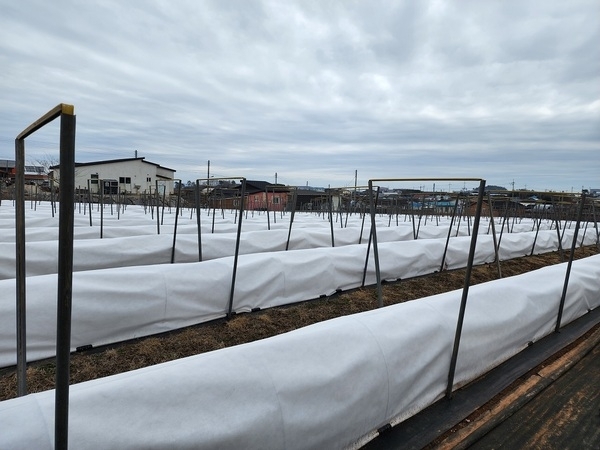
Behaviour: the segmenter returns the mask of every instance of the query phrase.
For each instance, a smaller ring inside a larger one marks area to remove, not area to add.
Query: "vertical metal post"
[[[448,382],[446,390],[446,397],[451,398],[458,353],[465,313],[471,275],[475,252],[483,200],[485,188],[485,180],[481,180],[480,182],[478,199],[471,238],[471,242],[466,271],[464,284],[458,318],[456,330],[448,377]]]
[[[75,117],[73,113],[73,106],[61,103],[30,125],[18,135],[15,141],[15,223],[16,231],[15,242],[16,252],[15,256],[16,270],[17,360],[17,392],[19,396],[27,394],[27,385],[26,381],[27,363],[26,329],[25,318],[26,311],[25,292],[26,288],[25,255],[25,138],[56,118],[61,116],[61,133],[60,137],[61,165],[65,161],[72,160],[71,169],[67,169],[64,193],[61,186],[61,197],[70,195],[65,203],[65,210],[61,209],[60,226],[59,230],[58,307],[59,316],[57,333],[61,330],[62,320],[62,302],[71,300],[70,281],[72,277],[73,261],[73,244],[74,184]],[[67,218],[69,214],[71,218],[70,235]],[[58,388],[58,350],[57,352],[57,392]],[[61,337],[57,334],[57,345],[62,342]],[[66,440],[64,447],[61,442],[56,448],[66,448]],[[68,330],[61,331],[70,333],[70,315]],[[64,366],[61,361],[60,368]]]
[[[453,214],[452,215],[446,240],[445,246],[439,271],[441,272],[444,271],[445,265],[445,261],[450,238],[451,236],[452,229],[456,215],[457,210],[459,201],[459,197],[457,194],[457,196],[453,210]]]
[[[531,257],[534,253],[535,248],[540,229],[541,224],[542,220],[541,217],[541,213],[538,221],[538,219],[534,217],[534,228],[536,228],[536,232],[534,238],[530,254]]]
[[[166,199],[166,185],[164,185],[163,188],[162,204],[161,219],[161,225],[164,225],[164,218]],[[169,208],[169,213],[171,212],[171,209]],[[170,203],[169,201],[169,206],[170,207]],[[158,186],[158,182],[157,180],[157,184]],[[179,202],[179,198],[177,201]]]
[[[155,192],[154,199],[156,207],[156,211],[157,229],[157,234],[160,234],[160,209],[159,202],[160,196],[159,198],[158,180],[155,180]]]
[[[99,202],[100,214],[100,237],[102,240],[103,236],[103,229],[104,197],[104,180],[99,180],[100,192]]]
[[[600,251],[600,235],[597,218],[596,215],[595,207],[595,203],[592,199],[591,206],[592,204],[592,214],[594,222],[594,224],[596,232],[596,246],[599,251]]]
[[[17,358],[17,395],[22,396],[27,394],[26,382],[26,281],[25,248],[25,213],[24,176],[25,144],[23,139],[16,139],[15,144],[15,188],[16,208],[15,212],[16,230],[16,294]]]
[[[332,197],[331,192],[329,189],[327,194],[328,204],[328,209],[330,226],[331,236],[331,247],[335,247],[334,233],[333,218]]]
[[[291,235],[293,223],[295,215],[296,206],[297,200],[297,190],[295,187],[292,199],[292,208],[288,233],[287,239],[286,246],[285,250],[288,252]]]
[[[358,243],[359,244],[363,243],[362,242],[362,238],[364,229],[364,225],[366,217],[366,215],[363,210],[362,214],[361,227]],[[364,209],[364,206],[363,207]],[[363,283],[364,285],[364,282]]]
[[[88,203],[89,217],[90,227],[92,227],[92,205],[91,186],[89,178],[87,181],[88,191]]]
[[[558,209],[555,204],[553,198],[552,201],[554,213],[554,218],[556,226],[559,253],[561,261],[562,262],[566,261],[565,260],[564,250],[562,244],[562,238],[560,230],[560,219],[558,211]]]
[[[577,238],[580,226],[581,219],[586,199],[586,196],[584,192],[582,192],[575,228],[571,247],[571,251],[569,256],[562,293],[560,301],[555,330],[555,332],[559,333],[564,308],[572,264],[577,243]]]
[[[198,245],[198,249],[199,261],[202,262],[202,251],[201,228],[201,211],[200,192],[199,181],[197,178],[195,187],[196,205],[196,215],[197,229]]]
[[[383,307],[383,300],[380,269],[378,247],[377,241],[376,224],[376,217],[375,219],[376,209],[373,194],[373,183],[370,179],[368,183],[369,189],[369,195],[371,218],[371,232],[373,247],[373,252],[375,263],[376,278],[377,288],[378,306],[379,308]]]
[[[495,222],[492,205],[491,195],[488,191],[488,198],[490,217],[490,222],[492,231],[493,241],[495,253],[495,259],[497,264],[498,274],[499,278],[502,278],[501,265],[499,254],[499,245],[497,241],[496,231],[495,226]]]
[[[368,265],[370,251],[372,240],[372,227],[370,232],[369,237],[365,259],[365,262],[363,272],[362,282],[361,287],[364,287],[365,285],[366,280],[366,276]],[[375,207],[377,207],[379,194],[379,188],[378,186],[375,201]],[[363,227],[364,225],[364,220],[366,216],[364,213],[363,218]],[[361,229],[361,239],[362,237],[362,227]]]
[[[176,211],[174,225],[173,236],[173,240],[171,256],[171,264],[173,264],[175,259],[175,255],[176,241],[177,232],[178,218],[180,209],[181,189],[181,179],[178,184],[178,188],[176,204]],[[163,205],[163,215],[164,213],[164,203]],[[166,191],[166,185],[165,187],[165,193]]]
[[[271,229],[270,224],[269,204],[268,190],[269,189],[265,188],[265,197],[266,195],[265,203],[266,217],[267,215],[268,230],[270,230]]]
[[[56,382],[55,401],[55,449],[67,449],[68,445],[69,382],[70,374],[70,352],[71,328],[73,251],[74,207],[74,164],[75,142],[75,116],[70,114],[61,114],[60,146],[60,161],[61,183],[59,195],[60,208],[59,213],[59,230],[57,314]]]
[[[240,212],[240,216],[238,224],[236,243],[235,250],[230,295],[228,309],[227,314],[227,318],[231,318],[233,307],[234,294],[238,260],[239,256],[239,251],[241,236],[242,224],[242,220],[244,208],[244,204],[246,188],[246,180],[244,177],[241,182],[241,189]]]

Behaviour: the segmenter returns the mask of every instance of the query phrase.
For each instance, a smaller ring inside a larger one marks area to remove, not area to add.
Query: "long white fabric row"
[[[71,386],[69,444],[78,449],[204,448],[209,449],[301,449],[357,447],[371,438],[375,430],[387,423],[395,424],[413,415],[444,395],[461,294],[459,290],[381,309],[331,320],[267,339]],[[555,326],[566,266],[561,264],[522,275],[471,287],[455,376],[456,388],[467,383],[551,332]],[[45,392],[0,402],[0,449],[51,449],[53,445],[54,391]],[[564,325],[600,305],[600,255],[574,262],[563,317]]]
[[[125,212],[117,216],[116,211],[109,215],[110,207],[104,207],[102,237],[108,238],[158,234],[156,215],[145,212],[142,206],[129,206]],[[52,216],[49,204],[41,204],[36,210],[25,208],[26,238],[28,242],[58,239],[58,211]],[[256,214],[249,212],[244,215],[242,231],[251,231],[288,229],[291,213],[282,214],[277,212],[275,219],[271,213],[269,222],[265,213]],[[100,213],[94,209],[92,216],[93,227],[89,225],[89,216],[77,213],[74,218],[74,239],[100,239]],[[14,207],[3,204],[0,208],[0,242],[15,242],[15,230]],[[330,229],[330,225],[326,214],[296,213],[294,218],[293,229],[316,228]],[[218,211],[214,219],[214,233],[235,233],[237,229],[237,212],[227,210],[222,216]],[[420,235],[428,228],[446,228],[451,224],[448,216],[435,219],[415,216],[414,231]],[[517,232],[532,231],[537,225],[530,219],[513,219],[507,222],[497,217],[495,221],[499,231],[503,222],[505,231]],[[376,215],[377,229],[392,226],[404,226],[413,231],[413,227],[410,215],[399,215],[398,219],[383,215]],[[334,215],[334,231],[347,227],[360,228],[363,224],[362,217],[356,213],[348,216]],[[178,217],[178,234],[197,234],[196,216],[187,212]],[[172,234],[174,229],[175,216],[174,208],[171,213],[160,214],[160,234]],[[213,232],[213,218],[203,210],[201,216],[202,234]],[[456,219],[453,228],[459,228],[462,235],[468,234],[470,222],[465,219],[460,221]],[[541,229],[549,229],[553,222],[544,219],[539,225]],[[489,218],[484,218],[483,234],[488,231]],[[370,216],[363,223],[367,229],[370,225]]]
[[[220,318],[227,313],[231,285],[233,257],[226,257],[200,263],[149,265],[76,272],[73,276],[72,350],[85,345],[96,346],[154,334]],[[233,307],[235,312],[248,312],[255,308],[267,308],[316,298],[361,285],[367,244],[338,247],[243,255],[239,258]],[[55,355],[56,275],[27,277],[27,294],[28,360],[36,360]],[[404,279],[439,271],[445,243],[444,239],[423,240],[383,243],[379,245],[381,278],[388,280]],[[16,364],[15,283],[13,279],[0,281],[0,367]],[[508,259],[529,254],[533,236],[526,233],[513,233],[503,237],[500,258]],[[470,237],[461,237],[450,240],[445,265],[450,269],[464,267],[467,261]],[[478,265],[495,260],[492,236],[479,235],[474,262]],[[556,233],[548,232],[543,239],[538,238],[536,249],[541,252],[555,250],[557,243]],[[372,250],[365,284],[376,283]]]
[[[74,271],[81,271],[107,268],[170,263],[174,235],[167,234],[153,235],[149,234],[108,239],[78,239],[74,241]],[[26,243],[26,276],[33,276],[56,273],[57,269],[57,241],[35,241]],[[240,246],[240,254],[285,251],[289,230],[279,229],[267,231],[249,231],[242,234]],[[208,260],[234,255],[236,235],[231,233],[220,233],[202,235],[202,260]],[[331,246],[331,231],[324,228],[311,229],[307,228],[299,228],[291,232],[289,249],[305,249]],[[175,262],[180,263],[198,261],[198,242],[195,228],[187,228],[195,233],[179,233],[176,241]],[[355,226],[334,230],[334,246],[342,246],[368,242],[370,228],[362,229]],[[16,273],[14,242],[0,242],[0,280],[14,278]],[[413,239],[413,227],[405,226],[378,228],[378,242],[404,241]],[[447,237],[448,229],[442,226],[428,226],[419,230],[419,239],[440,239]],[[558,241],[556,230],[541,230],[537,240],[553,239],[557,245],[551,250],[556,250]],[[562,245],[569,245],[572,230],[566,230]],[[585,232],[587,241],[591,241],[596,232],[589,227]],[[531,240],[530,249],[536,232],[523,232]],[[458,230],[460,236],[466,236],[467,227]],[[545,246],[536,244],[536,252],[540,253]],[[514,234],[522,233],[506,233],[503,237]]]

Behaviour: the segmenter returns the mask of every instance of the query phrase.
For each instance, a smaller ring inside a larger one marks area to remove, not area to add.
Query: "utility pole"
[[[208,160],[207,169],[207,186],[209,185],[210,175],[210,160]]]

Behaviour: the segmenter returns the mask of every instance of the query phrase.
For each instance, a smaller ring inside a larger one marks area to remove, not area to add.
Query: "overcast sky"
[[[211,175],[266,180],[292,185],[353,186],[356,169],[360,186],[372,178],[434,177],[479,177],[494,185],[541,190],[600,188],[600,4],[599,0],[311,1],[196,0],[134,1],[0,0],[0,158],[14,159],[14,137],[30,123],[59,103],[74,104],[77,117],[76,162],[139,156],[177,171],[175,176],[185,181],[207,176],[207,161],[211,160]],[[58,121],[27,139],[27,162],[58,155]]]

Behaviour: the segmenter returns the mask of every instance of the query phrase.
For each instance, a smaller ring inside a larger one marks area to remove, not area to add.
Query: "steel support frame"
[[[24,167],[25,155],[25,138],[60,116],[60,175],[61,184],[59,194],[60,209],[59,218],[57,305],[56,368],[55,403],[55,449],[64,449],[68,448],[68,426],[71,328],[72,293],[73,245],[74,210],[75,138],[76,120],[73,105],[59,104],[20,133],[15,141],[16,179],[16,253],[17,315],[17,360],[18,396],[26,395],[26,334],[25,307],[26,303],[25,236]]]

